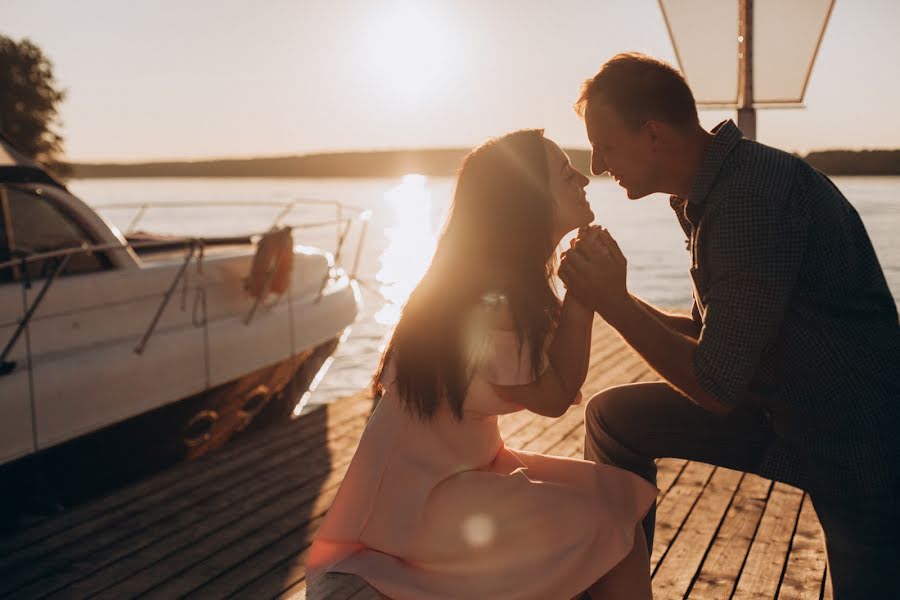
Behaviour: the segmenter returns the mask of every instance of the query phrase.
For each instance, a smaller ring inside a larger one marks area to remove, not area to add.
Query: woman
[[[496,416],[524,409],[555,418],[578,400],[588,367],[592,314],[568,295],[561,303],[554,292],[555,250],[564,235],[594,219],[583,189],[590,180],[572,167],[565,153],[538,130],[526,130],[489,141],[467,156],[460,170],[451,211],[429,269],[407,303],[372,384],[382,397],[368,424],[333,505],[313,543],[306,571],[311,582],[327,571],[357,574],[385,595],[395,599],[530,598],[572,598],[587,589],[593,598],[650,598],[646,548],[639,522],[655,500],[656,488],[631,473],[602,464],[506,449],[500,436]],[[593,243],[585,227],[581,243]]]

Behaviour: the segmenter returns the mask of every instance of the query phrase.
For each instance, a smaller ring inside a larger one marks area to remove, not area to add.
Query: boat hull
[[[44,514],[77,504],[177,463],[198,458],[238,438],[261,434],[269,428],[289,421],[300,398],[307,390],[324,362],[335,350],[339,341],[339,335],[315,347],[206,391],[177,401],[7,464],[0,467],[0,489],[4,490],[0,512],[11,527],[15,519],[30,514]]]

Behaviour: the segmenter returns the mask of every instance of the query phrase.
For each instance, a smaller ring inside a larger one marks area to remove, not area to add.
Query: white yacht
[[[304,225],[279,223],[271,230],[223,238],[179,237],[124,234],[39,166],[18,153],[0,137],[0,489],[12,490],[46,486],[71,503],[167,464],[202,455],[238,434],[288,420],[299,411],[299,402],[357,315],[361,296],[354,280],[326,250],[294,245],[292,232]],[[334,223],[342,244],[351,227],[365,228],[363,213],[339,206]],[[294,203],[286,203],[282,218],[290,213]]]

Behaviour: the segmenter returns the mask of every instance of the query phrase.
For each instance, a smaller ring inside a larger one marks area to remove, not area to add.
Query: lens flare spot
[[[489,516],[483,513],[477,513],[468,517],[463,524],[463,536],[466,542],[471,546],[475,548],[480,548],[488,545],[494,540],[496,533],[496,525],[493,519]]]

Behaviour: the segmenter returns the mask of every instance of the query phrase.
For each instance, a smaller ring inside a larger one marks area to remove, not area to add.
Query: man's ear
[[[650,143],[655,146],[659,145],[662,139],[662,134],[663,132],[660,123],[650,118],[644,125],[645,136],[646,134]]]

